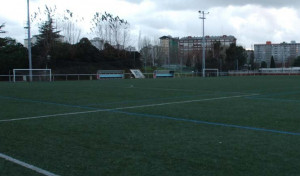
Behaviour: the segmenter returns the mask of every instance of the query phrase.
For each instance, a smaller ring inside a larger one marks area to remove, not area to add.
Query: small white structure
[[[130,69],[131,73],[133,74],[135,78],[142,79],[140,78],[145,78],[145,77],[139,69]]]
[[[103,50],[104,48],[104,44],[105,44],[104,40],[103,40],[98,37],[96,37],[90,40],[91,44],[97,48],[99,50]]]

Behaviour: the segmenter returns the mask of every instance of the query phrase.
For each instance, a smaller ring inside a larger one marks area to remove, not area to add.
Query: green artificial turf
[[[194,175],[228,175],[232,176],[243,175],[255,176],[260,175],[300,175],[300,149],[300,77],[294,76],[260,76],[256,77],[228,77],[206,78],[119,80],[85,81],[14,83],[0,82],[0,152],[17,159],[56,174],[69,176],[94,175]],[[0,158],[0,175],[33,175],[34,171],[22,167]],[[17,121],[2,121],[10,119],[24,119]]]

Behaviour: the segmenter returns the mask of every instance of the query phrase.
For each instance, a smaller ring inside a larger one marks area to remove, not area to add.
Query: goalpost
[[[205,77],[218,77],[219,75],[219,69],[205,68],[207,69],[203,69],[205,70],[203,71],[205,75]]]
[[[13,69],[13,80],[14,82],[21,81],[25,81],[25,82],[30,80],[30,77],[32,77],[32,81],[52,81],[52,74],[51,69]]]

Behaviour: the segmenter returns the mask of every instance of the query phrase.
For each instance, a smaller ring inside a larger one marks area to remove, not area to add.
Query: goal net
[[[23,81],[52,81],[51,74],[51,69],[13,69],[13,80],[14,82]]]
[[[214,69],[206,68],[208,69],[204,69],[205,78],[206,77],[218,77],[219,75],[219,70],[218,69]]]

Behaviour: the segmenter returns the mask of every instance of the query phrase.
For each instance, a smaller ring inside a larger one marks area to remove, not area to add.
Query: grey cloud
[[[151,16],[142,16],[136,20],[135,19],[135,23],[142,24],[146,26],[149,26],[154,29],[162,29],[168,27],[168,28],[173,30],[177,27],[176,26],[169,18],[158,13],[155,13]]]
[[[186,9],[195,10],[203,10],[208,9],[214,7],[224,7],[232,5],[233,6],[255,5],[258,5],[266,7],[272,7],[276,8],[283,7],[299,7],[300,5],[300,1],[298,0],[286,0],[288,1],[280,0],[229,0],[151,0],[151,2],[155,2],[157,5],[159,9],[178,10],[188,10]],[[144,2],[140,0],[127,0],[127,2],[135,3],[138,4]]]
[[[23,42],[26,37],[26,32],[24,28],[24,26],[20,25],[20,24],[10,20],[6,19],[2,17],[0,17],[0,24],[5,23],[5,28],[3,30],[7,32],[5,33],[0,35],[0,37],[10,37],[17,40],[18,42],[23,43]]]

